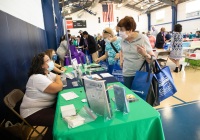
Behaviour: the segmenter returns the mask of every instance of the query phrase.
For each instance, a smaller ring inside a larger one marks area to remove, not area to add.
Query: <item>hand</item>
[[[120,58],[120,54],[118,53],[116,53],[115,58],[115,60],[118,60]]]
[[[147,52],[146,53],[146,48],[143,46],[139,46],[138,44],[137,49],[138,53],[142,55],[142,56],[146,56]]]
[[[99,63],[101,61],[98,57],[95,62],[95,63]]]
[[[120,66],[122,70],[123,67],[123,62],[120,61]]]
[[[83,48],[86,50],[88,50],[88,47]]]
[[[56,77],[55,81],[60,80],[61,80],[61,76],[60,75],[56,75]]]
[[[66,69],[65,67],[61,67],[61,71],[64,71],[65,73]]]

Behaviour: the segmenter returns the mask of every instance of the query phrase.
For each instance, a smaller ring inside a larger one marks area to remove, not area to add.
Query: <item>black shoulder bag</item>
[[[118,53],[118,51],[115,47],[112,42],[110,43],[115,52]]]

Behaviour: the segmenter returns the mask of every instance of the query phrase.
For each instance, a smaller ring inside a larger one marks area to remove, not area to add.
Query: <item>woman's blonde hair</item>
[[[107,33],[112,35],[110,36],[114,36],[114,33],[112,29],[108,27],[104,29],[103,32],[103,33]]]

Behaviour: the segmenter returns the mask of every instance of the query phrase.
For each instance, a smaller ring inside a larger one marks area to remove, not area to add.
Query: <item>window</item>
[[[200,11],[200,5],[199,7],[200,3],[200,0],[194,0],[196,1],[191,1],[187,3],[186,4],[186,13],[190,13],[198,11]]]
[[[159,10],[161,11],[156,12],[156,20],[163,20],[165,16],[165,11],[163,10]]]

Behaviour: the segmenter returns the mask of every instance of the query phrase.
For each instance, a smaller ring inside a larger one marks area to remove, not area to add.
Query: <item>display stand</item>
[[[114,85],[113,88],[115,97],[114,100],[116,107],[116,111],[120,111],[124,113],[125,114],[126,114],[130,111],[129,108],[129,104],[127,100],[125,91],[124,87],[121,87],[117,85]]]
[[[99,115],[103,116],[105,121],[111,119],[112,117],[112,112],[110,104],[110,99],[105,87],[105,81],[103,80],[99,81],[93,80],[86,78],[84,78],[84,87],[89,108],[94,112]]]

